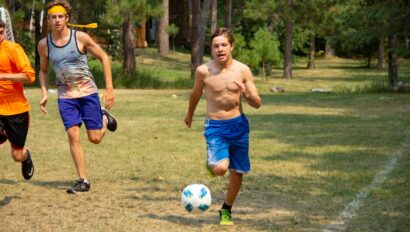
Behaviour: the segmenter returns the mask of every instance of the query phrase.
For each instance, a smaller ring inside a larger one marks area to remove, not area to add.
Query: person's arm
[[[29,83],[33,83],[35,80],[35,72],[33,68],[32,68],[29,60],[27,56],[22,47],[18,44],[14,43],[11,47],[7,48],[7,52],[8,56],[11,61],[11,62],[15,64],[17,69],[17,73],[0,73],[0,80],[5,80],[15,82]]]
[[[202,95],[202,92],[205,85],[204,80],[207,74],[207,66],[203,65],[202,65],[197,68],[197,69],[195,73],[195,80],[193,88],[190,95],[189,100],[188,108],[184,121],[187,126],[187,127],[191,128],[192,123],[192,119],[197,105]]]
[[[77,31],[77,39],[83,44],[86,51],[91,53],[94,57],[100,60],[102,64],[103,71],[105,83],[105,96],[104,94],[105,102],[105,106],[107,109],[111,109],[114,104],[115,97],[114,94],[114,90],[112,82],[111,62],[109,57],[99,45],[87,34],[83,32]]]
[[[253,80],[253,76],[251,71],[248,66],[243,66],[241,71],[244,78],[244,82],[243,83],[239,83],[235,81],[234,81],[239,87],[241,89],[242,95],[245,98],[249,105],[255,108],[259,108],[261,106],[262,102],[260,97],[257,91],[257,89]]]
[[[47,102],[48,98],[48,61],[47,52],[48,54],[47,45],[47,39],[45,38],[38,43],[38,51],[40,58],[40,64],[39,79],[41,91],[42,96],[40,100],[40,107],[41,111],[45,114],[49,114],[48,113],[45,107],[46,107]]]
[[[0,80],[12,81],[13,82],[31,83],[29,77],[23,73],[0,73]]]

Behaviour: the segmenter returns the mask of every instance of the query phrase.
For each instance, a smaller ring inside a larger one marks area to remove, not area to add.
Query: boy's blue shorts
[[[71,99],[58,98],[58,105],[61,118],[64,124],[66,130],[72,127],[77,125],[81,126],[83,121],[88,131],[89,130],[97,130],[102,128],[103,122],[103,118],[98,93],[95,93],[84,97]]]
[[[206,139],[208,165],[214,166],[223,160],[229,159],[229,169],[234,170],[239,173],[246,173],[250,172],[249,147],[249,124],[245,114],[241,114],[239,117],[226,120],[216,120],[206,119],[204,123],[204,135]]]

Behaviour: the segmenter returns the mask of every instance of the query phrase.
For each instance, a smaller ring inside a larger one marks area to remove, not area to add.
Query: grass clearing
[[[26,95],[32,106],[30,129],[27,144],[32,150],[36,171],[32,181],[24,181],[21,175],[20,164],[14,162],[10,156],[8,144],[0,146],[0,231],[243,231],[321,231],[338,216],[359,191],[371,183],[375,175],[383,169],[392,155],[410,134],[410,94],[373,94],[311,93],[311,87],[332,88],[337,85],[349,85],[353,83],[366,83],[372,80],[372,75],[363,75],[360,68],[340,69],[349,66],[358,66],[357,62],[340,60],[332,62],[320,61],[317,70],[311,71],[296,67],[294,71],[295,79],[287,80],[271,77],[264,81],[257,77],[257,82],[264,104],[261,109],[256,110],[244,105],[251,124],[251,155],[252,173],[244,178],[244,184],[233,210],[235,225],[230,229],[219,228],[217,213],[223,201],[227,178],[209,178],[203,166],[205,158],[205,146],[202,134],[202,124],[204,117],[204,100],[200,102],[194,120],[193,128],[187,129],[182,121],[186,110],[189,90],[116,90],[116,105],[112,112],[118,118],[119,126],[115,133],[108,133],[100,145],[94,145],[88,142],[83,128],[82,139],[87,161],[88,174],[91,181],[91,192],[76,196],[66,194],[65,189],[74,183],[77,177],[68,147],[66,135],[58,114],[55,94],[50,94],[48,106],[49,116],[42,115],[38,107],[40,89],[26,89]],[[410,226],[408,218],[410,213],[409,177],[410,151],[406,149],[397,165],[380,188],[371,191],[354,217],[347,222],[346,231],[407,231]],[[209,187],[213,196],[213,206],[203,215],[193,215],[185,212],[179,201],[181,191],[187,184],[201,182]],[[287,90],[283,93],[274,93],[269,90],[274,86],[282,86]]]

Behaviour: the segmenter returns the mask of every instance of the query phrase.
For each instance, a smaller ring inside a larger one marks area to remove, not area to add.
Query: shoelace
[[[221,213],[221,218],[224,219],[229,219],[227,220],[231,219],[231,213],[227,210],[222,210]]]

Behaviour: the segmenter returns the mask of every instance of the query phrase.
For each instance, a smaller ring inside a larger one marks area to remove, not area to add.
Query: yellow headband
[[[49,9],[47,13],[49,14],[47,15],[58,13],[68,14],[67,13],[66,9],[62,6],[60,5],[56,5]]]
[[[54,6],[48,10],[48,15],[58,13],[62,13],[67,15],[67,11],[66,10],[63,6],[59,5],[55,5],[57,6]],[[76,27],[81,28],[96,28],[98,27],[97,23],[91,23],[86,25],[78,24],[73,24],[67,23],[68,26]]]
[[[96,28],[98,27],[97,23],[91,23],[86,25],[80,24],[75,24],[67,23],[68,27],[69,26],[80,28],[92,28],[90,29]]]

